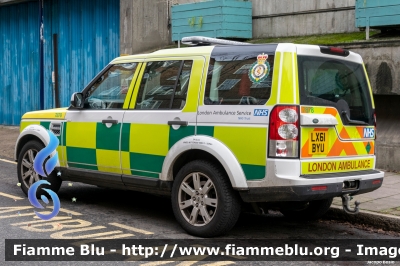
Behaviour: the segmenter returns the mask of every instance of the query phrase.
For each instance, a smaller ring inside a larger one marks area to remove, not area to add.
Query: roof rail
[[[200,36],[191,36],[189,37],[184,37],[181,42],[186,45],[193,46],[215,45],[250,45],[252,44],[242,42],[226,40],[222,39],[212,38]]]

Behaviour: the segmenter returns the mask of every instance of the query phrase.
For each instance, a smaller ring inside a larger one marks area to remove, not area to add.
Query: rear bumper
[[[290,186],[255,187],[249,187],[249,190],[239,191],[239,192],[244,202],[271,202],[294,201],[307,201],[318,200],[341,196],[347,194],[354,195],[366,193],[376,190],[382,185],[384,173],[376,170],[375,172],[363,177],[368,176],[368,179],[363,179],[359,180],[358,188],[350,190],[343,190],[343,182],[328,183],[320,182],[322,179],[316,179],[317,182],[313,184]],[[326,186],[326,190],[313,191],[313,186]],[[324,180],[328,181],[329,177]]]

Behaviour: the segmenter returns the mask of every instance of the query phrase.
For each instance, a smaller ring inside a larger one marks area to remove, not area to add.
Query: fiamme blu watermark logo
[[[59,144],[59,140],[51,131],[47,131],[49,135],[50,140],[48,145],[39,152],[36,156],[34,160],[34,169],[38,174],[44,178],[44,179],[34,183],[30,188],[28,192],[28,198],[33,206],[40,209],[45,209],[38,200],[36,196],[38,190],[40,185],[52,185],[46,179],[51,173],[57,165],[58,159],[58,154],[56,150]],[[49,214],[43,214],[35,211],[35,213],[40,219],[45,220],[49,220],[56,216],[60,209],[60,201],[57,195],[54,191],[44,188],[40,188],[48,193],[52,200],[54,205],[53,211]],[[41,195],[41,199],[45,204],[49,204],[49,199],[45,195]],[[50,155],[50,157],[46,162],[46,160]],[[56,152],[51,156],[54,151]]]

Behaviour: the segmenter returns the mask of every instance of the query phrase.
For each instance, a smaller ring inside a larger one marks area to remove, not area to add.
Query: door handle
[[[118,124],[118,120],[106,119],[107,120],[102,120],[102,123],[105,124]]]
[[[172,126],[173,125],[184,126],[188,126],[188,121],[168,121],[168,125]]]

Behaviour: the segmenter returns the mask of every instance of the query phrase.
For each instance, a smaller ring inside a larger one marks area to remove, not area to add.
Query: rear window
[[[249,45],[247,46],[232,46],[216,47],[212,53],[208,71],[205,95],[204,100],[204,105],[264,105],[270,97],[272,81],[274,56],[276,45]]]
[[[363,66],[360,64],[336,59],[306,56],[298,56],[299,68],[300,98],[301,105],[324,106],[329,106],[337,108],[340,114],[345,110],[351,121],[342,116],[344,124],[359,124],[365,123],[370,125],[374,124],[373,112],[370,93]],[[348,108],[343,107],[347,102]]]

